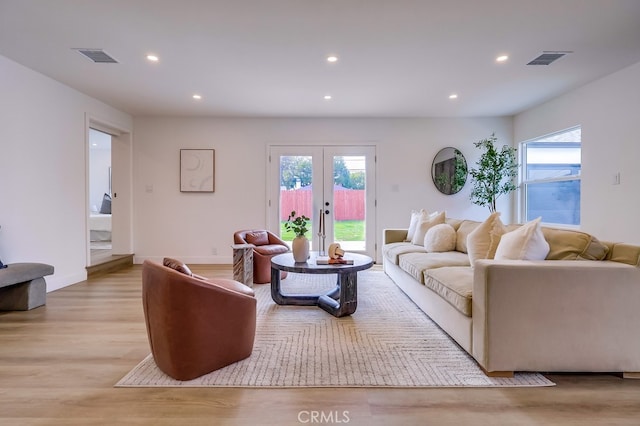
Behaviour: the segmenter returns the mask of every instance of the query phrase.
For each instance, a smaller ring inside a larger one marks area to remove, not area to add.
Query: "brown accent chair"
[[[242,230],[234,233],[234,244],[251,244],[255,246],[253,250],[253,282],[257,284],[271,283],[271,258],[276,255],[290,251],[288,245],[281,239],[269,231],[265,230]],[[281,280],[287,277],[287,271],[281,271]]]
[[[142,298],[149,341],[153,357],[159,369],[176,380],[184,381],[193,379],[248,357],[252,354],[256,327],[256,300],[252,289],[236,281],[228,279],[208,279],[192,274],[186,265],[172,259],[164,259],[165,266],[148,260],[144,261],[142,272]]]

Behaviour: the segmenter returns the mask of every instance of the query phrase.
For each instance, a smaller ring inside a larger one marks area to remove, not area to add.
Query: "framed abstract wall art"
[[[215,184],[215,150],[211,149],[180,149],[180,192],[214,192]]]

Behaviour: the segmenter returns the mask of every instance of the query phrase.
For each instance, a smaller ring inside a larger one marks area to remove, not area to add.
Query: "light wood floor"
[[[133,266],[123,271],[101,276],[48,294],[47,305],[29,312],[0,312],[0,425],[286,425],[319,424],[322,419],[350,425],[440,425],[444,424],[491,425],[565,425],[640,424],[640,380],[624,380],[613,375],[548,375],[558,386],[548,388],[486,389],[385,389],[375,388],[327,389],[145,388],[113,388],[114,384],[149,353],[140,296],[141,267]],[[193,266],[194,272],[207,276],[232,277],[231,267]],[[311,421],[310,412],[316,412],[316,422]]]

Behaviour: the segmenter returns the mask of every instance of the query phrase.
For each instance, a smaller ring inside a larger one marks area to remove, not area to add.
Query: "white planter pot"
[[[293,253],[294,261],[298,263],[303,263],[307,261],[309,257],[309,240],[304,236],[298,236],[293,239],[292,244],[292,249]]]

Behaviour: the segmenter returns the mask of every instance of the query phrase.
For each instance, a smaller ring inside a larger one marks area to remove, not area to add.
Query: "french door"
[[[310,231],[306,236],[312,243],[312,251],[326,251],[331,243],[338,243],[346,251],[366,254],[375,259],[375,146],[269,146],[269,195],[268,222],[270,230],[277,233],[286,241],[291,241],[295,237],[285,231],[283,224],[292,211],[310,218]],[[320,233],[320,219],[324,220],[324,232]]]

